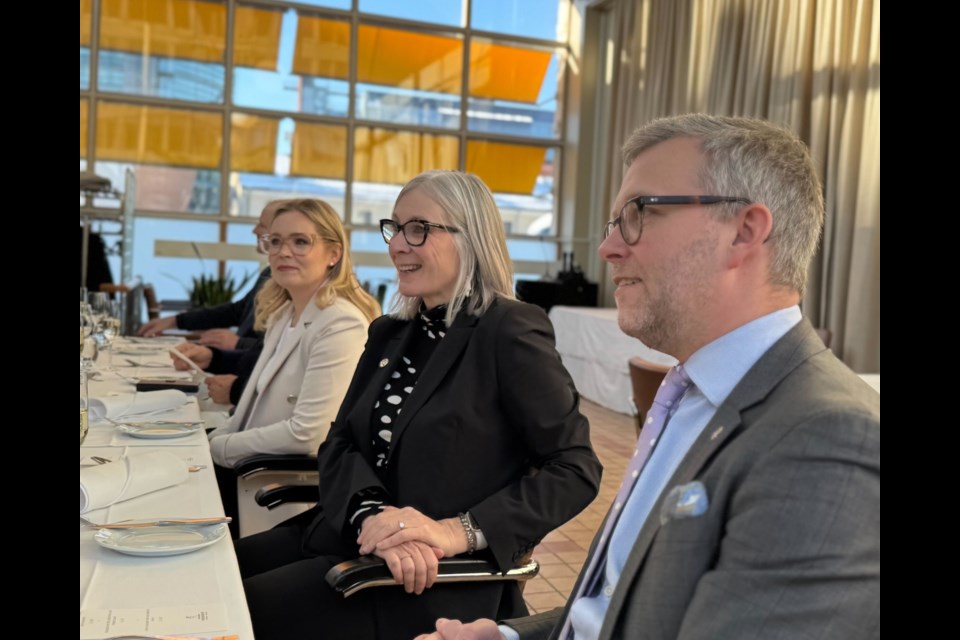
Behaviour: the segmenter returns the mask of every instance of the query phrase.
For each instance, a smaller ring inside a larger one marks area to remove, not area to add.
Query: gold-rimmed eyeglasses
[[[275,255],[279,253],[284,245],[288,245],[292,254],[296,256],[303,256],[309,254],[319,237],[315,234],[302,234],[296,233],[285,237],[278,234],[267,234],[261,235],[258,239],[258,244],[261,250],[269,255]]]

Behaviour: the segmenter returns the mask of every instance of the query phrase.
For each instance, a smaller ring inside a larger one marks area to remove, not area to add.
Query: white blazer
[[[267,368],[285,330],[290,326],[293,305],[289,303],[277,311],[264,339],[264,347],[230,421],[209,434],[211,455],[216,464],[231,468],[239,461],[256,454],[300,454],[315,455],[338,411],[364,346],[368,322],[360,310],[349,301],[338,298],[328,308],[320,309],[313,302],[304,310],[296,326],[284,339],[273,363]]]

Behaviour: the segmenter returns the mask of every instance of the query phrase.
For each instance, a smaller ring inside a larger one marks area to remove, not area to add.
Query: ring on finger
[[[405,528],[405,524],[403,521],[399,521],[398,524],[399,529],[401,529],[401,530]]]

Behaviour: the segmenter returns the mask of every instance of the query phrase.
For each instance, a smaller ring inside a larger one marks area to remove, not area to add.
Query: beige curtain
[[[880,2],[873,0],[616,0],[613,6],[616,34],[614,110],[609,134],[614,149],[633,128],[656,117],[692,112],[761,117],[789,126],[809,144],[825,185],[827,217],[821,248],[813,264],[803,308],[814,325],[832,330],[834,351],[857,372],[879,372],[880,359]],[[607,188],[614,195],[619,187],[618,171]]]

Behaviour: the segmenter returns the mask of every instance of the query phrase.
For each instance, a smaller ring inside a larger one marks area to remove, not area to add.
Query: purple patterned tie
[[[585,569],[579,588],[571,602],[593,592],[598,581],[604,572],[607,549],[611,532],[619,518],[621,512],[672,411],[680,398],[692,383],[685,372],[682,365],[678,365],[668,371],[655,397],[646,419],[638,441],[637,447],[627,469],[626,474],[607,519],[596,548]],[[565,640],[574,637],[569,614],[558,637]]]

